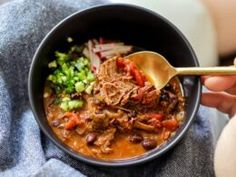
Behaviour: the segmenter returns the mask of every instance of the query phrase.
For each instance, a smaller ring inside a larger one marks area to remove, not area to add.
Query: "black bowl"
[[[43,40],[37,50],[34,56],[29,75],[29,81],[28,86],[30,102],[36,119],[42,130],[52,142],[53,142],[60,148],[75,158],[94,165],[111,166],[124,166],[138,164],[145,162],[158,157],[166,152],[174,146],[184,135],[191,124],[198,110],[201,90],[199,78],[195,77],[186,77],[180,78],[186,99],[186,119],[184,123],[178,130],[175,136],[170,139],[167,143],[141,156],[130,159],[122,160],[107,161],[99,160],[85,156],[74,151],[66,145],[61,142],[55,135],[48,124],[45,114],[43,104],[43,89],[45,80],[48,73],[47,64],[54,55],[54,51],[66,49],[69,47],[66,38],[71,37],[75,39],[75,43],[81,44],[92,38],[103,37],[109,39],[121,40],[128,44],[134,45],[144,49],[157,52],[165,56],[172,65],[184,67],[191,66],[199,66],[197,59],[190,45],[181,32],[167,20],[158,14],[146,9],[131,5],[115,4],[94,7],[78,12],[68,17],[62,21],[51,30]]]

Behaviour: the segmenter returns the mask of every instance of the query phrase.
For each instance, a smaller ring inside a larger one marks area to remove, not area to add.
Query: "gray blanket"
[[[60,150],[54,145],[43,135],[38,126],[30,109],[27,92],[27,81],[28,73],[33,54],[40,42],[50,29],[61,20],[72,13],[95,4],[105,3],[104,1],[92,0],[37,0],[33,1],[27,0],[18,0],[0,6],[0,177],[7,177],[46,176],[55,177],[92,176],[97,177],[120,176],[125,177],[132,176],[149,177],[153,176],[158,177],[209,177],[214,176],[212,160],[212,156],[213,148],[211,128],[208,119],[212,113],[202,108],[201,108],[195,122],[191,127],[184,139],[173,149],[160,158],[139,166],[122,168],[106,168],[91,166],[83,163],[72,158]]]

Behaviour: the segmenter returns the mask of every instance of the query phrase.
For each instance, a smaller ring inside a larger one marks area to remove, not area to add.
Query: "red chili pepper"
[[[69,118],[68,122],[66,122],[64,127],[65,127],[66,130],[71,130],[76,127],[76,126],[80,124],[80,122],[78,116],[74,113],[70,112],[66,112],[63,117],[65,117]]]
[[[137,70],[133,70],[132,74],[133,72],[133,77],[134,77],[138,85],[142,87],[144,86],[144,79],[140,72]]]
[[[133,76],[136,81],[138,85],[143,87],[146,80],[145,76],[139,71],[137,67],[134,63],[131,62],[129,63],[130,67],[130,72],[132,76]]]
[[[175,131],[179,126],[179,124],[177,120],[175,119],[169,119],[171,120],[166,120],[162,121],[162,123],[163,127],[164,127],[172,131]]]

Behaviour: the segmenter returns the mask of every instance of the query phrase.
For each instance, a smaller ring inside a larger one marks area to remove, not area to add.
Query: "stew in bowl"
[[[62,53],[58,51],[55,52],[55,59],[48,64],[50,71],[45,83],[44,96],[44,106],[48,122],[59,139],[74,150],[88,156],[105,160],[124,159],[141,155],[163,144],[172,136],[173,136],[184,120],[184,97],[179,80],[175,78],[164,88],[160,90],[156,90],[150,79],[146,76],[136,67],[134,63],[124,58],[128,54],[134,52],[135,47],[126,45],[124,43],[111,41],[100,38],[100,40],[93,39],[80,46],[76,45],[72,46],[69,51]],[[73,39],[68,38],[69,42]]]

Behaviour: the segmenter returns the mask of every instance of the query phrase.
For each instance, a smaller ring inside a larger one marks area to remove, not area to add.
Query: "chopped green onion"
[[[71,100],[69,101],[62,101],[60,105],[60,108],[64,111],[70,111],[74,109],[81,108],[83,105],[83,101],[79,100]]]
[[[82,81],[84,84],[88,84],[88,81],[89,80],[85,79]]]
[[[89,66],[89,62],[86,58],[85,60],[84,58],[83,63],[85,66]]]
[[[86,75],[84,71],[80,71],[77,75],[80,81],[81,80],[82,81],[86,79]]]
[[[79,79],[79,77],[75,76],[72,78],[76,81],[80,80]]]
[[[80,70],[84,69],[84,65],[85,66],[83,62],[82,63],[81,58],[78,58],[80,59],[76,62],[75,67],[79,70]]]
[[[68,106],[69,110],[76,109],[77,108],[81,108],[83,106],[83,102],[80,100],[72,100],[68,102]]]
[[[69,77],[73,77],[74,75],[74,67],[72,65],[70,68],[69,66],[68,73]]]
[[[90,84],[85,90],[85,91],[87,94],[91,94],[93,88],[93,84]]]
[[[67,96],[62,98],[62,102],[69,101],[71,100],[70,97]]]
[[[64,103],[63,101],[60,105],[60,108],[65,111],[68,111],[69,109],[68,102],[66,100]]]
[[[55,53],[55,60],[51,61],[48,65],[49,68],[53,69],[53,73],[48,76],[47,80],[52,83],[52,88],[55,89],[57,96],[60,100],[58,103],[63,110],[66,111],[78,108],[83,105],[83,100],[71,100],[69,95],[75,92],[81,93],[84,92],[88,94],[91,94],[93,88],[93,84],[95,80],[95,75],[92,73],[90,60],[88,58],[84,57],[82,53],[83,47],[77,46],[72,46],[68,52],[64,53],[57,51]],[[74,40],[71,38],[66,39],[71,42]],[[65,94],[69,94],[66,96],[65,98]]]
[[[48,64],[48,67],[51,68],[56,68],[57,66],[56,60],[54,60]]]
[[[55,83],[56,83],[56,77],[54,75],[50,74],[47,79],[52,82]]]
[[[80,93],[85,90],[85,86],[83,82],[79,82],[75,83],[75,90],[79,93]]]
[[[73,38],[69,37],[67,38],[67,42],[71,43],[72,41],[73,43]]]
[[[64,61],[68,60],[68,55],[67,54],[56,51],[55,54],[59,62],[60,61]]]
[[[61,79],[64,83],[65,82],[67,81],[67,77],[63,75],[62,77],[61,75]]]
[[[94,75],[90,70],[87,75],[87,80],[90,81],[90,82],[95,80],[95,76]]]
[[[69,86],[65,88],[65,92],[69,94],[70,93],[74,92],[74,86]]]

